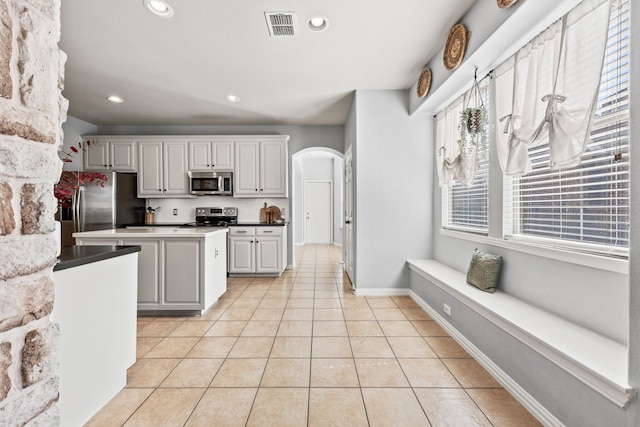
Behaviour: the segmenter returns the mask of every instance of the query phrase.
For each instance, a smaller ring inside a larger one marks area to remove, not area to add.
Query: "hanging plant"
[[[460,114],[460,120],[458,126],[461,144],[461,149],[467,154],[476,149],[477,154],[480,158],[484,158],[487,154],[488,113],[481,96],[476,74],[474,74],[474,81],[469,98],[469,102]]]
[[[479,154],[486,152],[487,142],[488,116],[487,110],[483,107],[467,107],[460,114],[459,130],[460,138],[463,148],[471,149],[475,148]]]

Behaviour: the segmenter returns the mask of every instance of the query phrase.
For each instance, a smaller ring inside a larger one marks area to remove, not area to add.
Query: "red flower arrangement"
[[[58,204],[59,208],[72,208],[72,199],[75,192],[82,185],[93,184],[104,187],[108,179],[107,174],[96,172],[89,172],[69,171],[70,174],[63,173],[59,181],[54,187],[54,195],[58,200]],[[61,160],[66,163],[73,162],[72,157],[81,150],[86,152],[86,148],[94,142],[90,141],[86,141],[86,147],[80,142],[75,146],[68,147],[70,151],[62,151],[63,156]]]

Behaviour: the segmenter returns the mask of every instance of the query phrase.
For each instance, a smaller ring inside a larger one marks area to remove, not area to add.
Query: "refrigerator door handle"
[[[85,219],[84,208],[85,210],[84,201],[84,186],[79,186],[77,193],[76,207],[77,211],[77,218],[76,223],[78,227],[78,232],[85,231]]]
[[[71,208],[71,209],[73,228],[73,232],[77,232],[79,231],[78,222],[78,189],[74,190],[72,197]]]

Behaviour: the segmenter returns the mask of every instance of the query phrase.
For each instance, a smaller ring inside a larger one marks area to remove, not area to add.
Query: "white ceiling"
[[[99,125],[265,125],[269,124],[338,125],[345,122],[355,90],[405,90],[415,82],[421,69],[445,43],[449,30],[476,0],[305,0],[168,0],[176,13],[169,19],[157,17],[144,9],[142,0],[62,0],[61,5],[61,49],[67,53],[64,96],[70,100],[69,115]],[[289,38],[270,38],[264,15],[266,11],[296,12],[298,36]],[[306,27],[306,20],[316,13],[328,17],[330,24],[324,32],[311,32]],[[105,97],[115,93],[125,99],[124,104],[111,104]],[[230,92],[240,97],[240,102],[232,104],[224,99]]]

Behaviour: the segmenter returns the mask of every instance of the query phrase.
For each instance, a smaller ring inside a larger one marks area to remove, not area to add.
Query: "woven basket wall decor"
[[[469,36],[469,32],[463,24],[456,24],[451,30],[446,43],[443,58],[445,67],[449,70],[453,70],[459,66],[463,59],[465,54]]]
[[[418,82],[416,91],[419,98],[424,98],[428,93],[430,89],[432,76],[431,70],[428,68],[424,68],[420,74]]]
[[[497,3],[499,7],[503,9],[507,8],[517,2],[517,0],[497,0]]]

